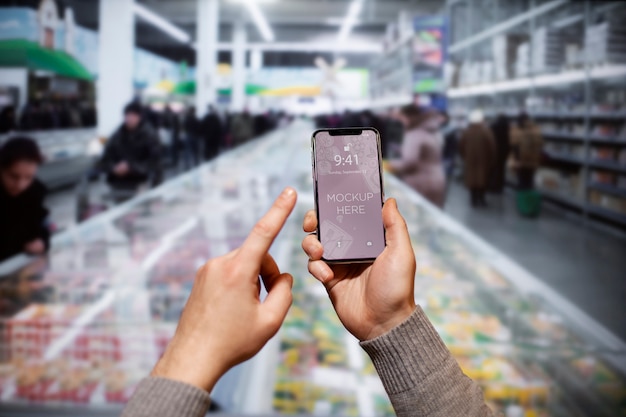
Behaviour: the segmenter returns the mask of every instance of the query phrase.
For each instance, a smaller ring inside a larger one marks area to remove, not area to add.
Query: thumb
[[[293,277],[287,273],[283,273],[273,279],[271,287],[265,286],[268,290],[268,294],[261,306],[262,316],[262,321],[272,333],[269,337],[276,333],[278,329],[282,324],[292,302],[292,293]]]
[[[411,248],[411,243],[410,238],[405,220],[400,213],[398,209],[396,200],[393,198],[389,198],[384,204],[382,211],[383,224],[386,232],[386,242],[388,247],[392,249],[401,248]]]

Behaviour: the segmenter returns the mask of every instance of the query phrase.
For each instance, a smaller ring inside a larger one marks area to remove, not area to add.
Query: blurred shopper
[[[402,146],[401,158],[389,161],[388,170],[397,175],[410,186],[432,203],[441,208],[444,206],[446,181],[441,158],[442,140],[439,131],[443,118],[439,113],[431,110],[424,110],[414,105],[403,106],[398,117],[406,129]]]
[[[23,252],[35,255],[45,253],[49,246],[49,232],[46,221],[49,212],[44,205],[47,189],[40,181],[35,178],[39,165],[44,161],[38,146],[32,139],[24,137],[17,137],[7,141],[0,149],[0,261]]]
[[[518,182],[518,188],[522,190],[534,189],[534,176],[537,169],[541,163],[543,151],[543,139],[539,127],[532,122],[526,113],[522,112],[518,117],[517,123],[511,130],[511,144],[514,161],[512,166],[517,170]]]
[[[490,183],[490,191],[499,194],[503,192],[506,180],[506,166],[510,150],[510,127],[508,118],[503,114],[499,114],[497,118],[491,127],[495,141],[496,149],[494,167]]]
[[[474,110],[469,117],[469,125],[461,136],[459,144],[459,151],[463,159],[464,165],[464,182],[470,193],[470,202],[473,207],[486,207],[485,192],[495,156],[495,143],[491,130],[485,125],[483,113],[479,110]]]
[[[361,120],[358,114],[353,112],[348,109],[346,109],[340,119],[339,127],[345,128],[350,127],[355,127],[362,126]]]
[[[444,170],[446,178],[446,185],[447,183],[446,191],[449,187],[449,184],[452,182],[456,165],[456,161],[458,153],[458,145],[460,138],[460,127],[456,120],[451,118],[446,114],[444,114],[445,120],[443,127],[442,133],[444,140],[443,151],[442,151]]]
[[[296,204],[296,192],[288,187],[278,198],[268,212],[253,229],[241,247],[221,257],[210,260],[199,270],[190,295],[181,315],[175,334],[149,376],[141,381],[122,413],[122,417],[163,416],[199,417],[205,415],[211,402],[210,393],[220,378],[233,367],[253,357],[279,330],[292,302],[293,276],[280,270],[268,251]],[[309,259],[308,270],[324,286],[339,319],[349,332],[360,341],[360,345],[370,357],[398,417],[427,416],[492,416],[479,385],[464,374],[422,309],[415,304],[414,286],[416,262],[408,230],[393,198],[385,202],[382,214],[388,245],[373,264],[347,265],[328,265],[322,259],[323,247],[313,232],[317,229],[316,215],[312,210],[306,214],[303,224],[304,232],[310,232],[301,243]],[[262,302],[259,297],[259,276],[269,294]]]
[[[178,115],[173,111],[169,105],[166,105],[161,117],[161,125],[163,134],[165,134],[167,143],[166,153],[173,167],[178,168],[180,149],[181,151],[182,145],[180,135],[180,121]]]
[[[199,149],[198,136],[200,132],[200,124],[195,113],[196,111],[194,106],[192,106],[187,109],[183,119],[183,126],[184,134],[182,135],[183,145],[183,156],[185,167],[185,169],[190,169],[199,164]]]
[[[16,119],[15,110],[13,106],[4,107],[0,113],[0,134],[5,134],[14,131],[16,128]]]
[[[230,132],[232,136],[232,144],[234,147],[242,144],[250,140],[253,136],[253,119],[248,110],[246,109],[241,113],[233,115],[231,120],[230,127]]]
[[[142,184],[149,182],[155,184],[161,181],[161,147],[157,133],[148,122],[144,121],[142,115],[142,106],[138,103],[134,102],[127,105],[124,110],[124,123],[120,126],[107,143],[101,163],[101,167],[107,175],[107,180],[113,189],[129,196]]]
[[[271,115],[268,113],[262,114],[264,113],[259,113],[253,117],[253,137],[259,137],[270,131],[272,128],[272,124]]]
[[[219,154],[220,144],[223,132],[222,122],[215,108],[211,105],[209,105],[206,114],[203,119],[201,125],[203,144],[203,150],[204,160],[208,161],[214,158]]]

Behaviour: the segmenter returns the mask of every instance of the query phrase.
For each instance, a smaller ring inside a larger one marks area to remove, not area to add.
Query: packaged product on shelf
[[[595,190],[591,190],[589,194],[589,199],[592,204],[599,206],[617,213],[626,214],[626,198],[620,197],[615,196],[603,193]]]
[[[590,175],[591,177],[591,181],[595,183],[611,185],[616,182],[616,174],[612,172],[604,171],[592,170]]]
[[[601,147],[595,146],[591,148],[591,158],[594,159],[604,161],[615,161],[617,154],[615,148],[611,147]]]
[[[593,126],[592,135],[604,138],[614,138],[617,134],[617,127],[613,124],[597,124]]]
[[[482,62],[481,63],[481,68],[479,81],[482,85],[482,83],[486,84],[492,82],[494,78],[494,65],[492,61],[484,61]]]
[[[515,77],[523,77],[529,75],[531,67],[530,58],[530,46],[528,42],[524,42],[518,46],[516,54],[515,69]]]
[[[570,361],[570,365],[579,378],[581,378],[583,382],[586,386],[591,386],[603,395],[604,399],[610,401],[610,403],[620,406],[623,414],[626,410],[626,382],[623,377],[612,371],[600,360],[594,356],[586,355],[577,358]]]
[[[137,369],[126,369],[119,367],[111,367],[104,372],[104,386],[106,402],[124,404],[128,402],[134,391],[136,386],[143,377],[147,374],[145,370]]]
[[[562,64],[564,59],[561,35],[559,31],[546,28],[547,27],[540,27],[534,31],[531,37],[532,49],[532,67],[534,72],[539,74],[550,70],[558,69]]]
[[[335,389],[328,388],[306,381],[281,381],[279,380],[276,385],[274,393],[273,406],[274,411],[286,414],[304,414],[338,416],[355,416],[359,415],[359,411],[356,400],[356,394],[343,388]]]
[[[17,369],[17,374],[15,380],[14,396],[19,399],[34,401],[44,401],[47,390],[54,382],[54,378],[57,370],[42,361],[29,361],[27,362],[22,362]]]
[[[90,402],[95,391],[101,383],[102,370],[93,367],[91,363],[84,363],[75,362],[66,364],[65,368],[60,370],[59,375],[45,393],[43,399],[47,401],[58,401],[69,402],[79,404],[85,404]]]
[[[85,308],[81,306],[62,304],[32,304],[4,322],[5,330],[5,345],[10,359],[25,358],[42,358],[46,350],[53,340],[60,338],[69,328],[73,320],[77,318]]]
[[[510,79],[515,77],[514,66],[515,68],[516,57],[517,51],[520,44],[528,40],[528,35],[512,34],[493,36],[492,47],[494,62],[494,71],[497,81]]]
[[[626,31],[623,26],[623,20],[624,16],[619,14],[609,15],[607,21],[588,27],[585,36],[585,47],[587,50],[588,58],[591,62],[598,63],[621,63],[626,62]]]

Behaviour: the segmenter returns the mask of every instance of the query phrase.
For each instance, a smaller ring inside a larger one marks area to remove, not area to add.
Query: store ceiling
[[[341,23],[347,12],[351,0],[257,0],[275,35],[275,42],[306,42],[317,39],[324,39],[332,43],[336,39]],[[432,14],[441,11],[445,2],[441,0],[365,0],[358,24],[353,31],[352,38],[368,42],[381,42],[388,23],[397,20],[399,13],[404,10],[408,11],[412,14]],[[136,34],[136,42],[138,46],[175,60],[185,60],[193,64],[195,60],[194,50],[190,47],[179,43],[154,27],[138,19]],[[139,0],[142,4],[181,28],[194,39],[196,34],[196,14],[197,0]],[[221,42],[231,42],[233,22],[243,18],[248,22],[248,42],[263,42],[260,34],[250,19],[245,7],[235,0],[220,0],[220,23],[219,38]],[[60,9],[67,7],[73,7],[78,24],[94,29],[98,28],[98,0],[57,0]],[[1,5],[27,6],[36,7],[40,0],[0,0]],[[227,60],[229,54],[223,53],[223,58]]]

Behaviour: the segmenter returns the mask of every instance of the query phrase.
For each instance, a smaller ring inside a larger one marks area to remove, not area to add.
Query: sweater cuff
[[[149,377],[142,380],[138,385],[133,395],[122,413],[122,417],[126,416],[139,417],[150,417],[158,415],[204,416],[209,408],[210,404],[210,398],[207,392],[197,387],[181,382],[165,378],[157,377]]]
[[[432,373],[441,369],[447,359],[451,357],[450,353],[438,334],[421,308],[417,306],[414,312],[403,322],[386,333],[373,339],[361,342],[360,344],[370,357],[388,394],[391,395],[406,391],[417,386]]]

